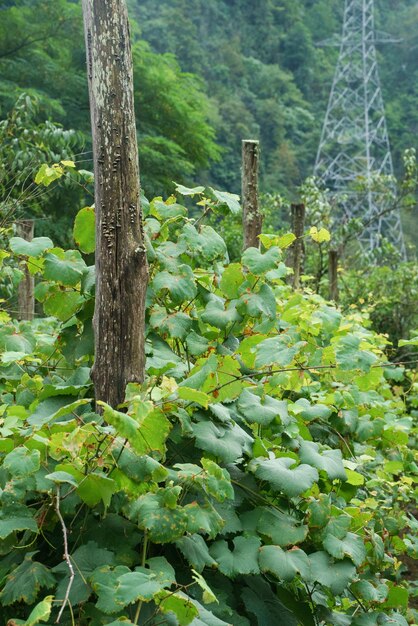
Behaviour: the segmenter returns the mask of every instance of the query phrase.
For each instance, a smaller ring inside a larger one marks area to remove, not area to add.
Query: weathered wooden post
[[[260,212],[259,203],[258,177],[259,169],[259,141],[255,140],[243,140],[242,145],[242,196],[243,218],[243,237],[244,241],[243,246],[244,250],[250,247],[260,248],[260,242],[258,237],[261,233],[262,229],[262,216]]]
[[[134,108],[133,69],[128,14],[125,0],[82,0],[83,6],[92,130],[95,184],[96,230],[96,300],[94,317],[95,359],[92,374],[96,398],[115,406],[124,401],[125,387],[128,382],[142,382],[144,378],[145,350],[145,299],[148,276],[148,269],[143,233],[136,125]]]
[[[34,279],[25,262],[23,273],[23,277],[18,286],[18,320],[33,320],[35,308],[34,287]],[[24,219],[19,221],[16,223],[17,231],[17,235],[27,241],[32,241],[34,234],[34,221],[30,219]]]
[[[329,298],[338,304],[339,298],[338,273],[338,267],[339,255],[337,250],[330,250],[329,253],[328,263],[329,285]]]
[[[303,266],[305,251],[304,239],[305,223],[305,204],[291,204],[291,225],[293,234],[297,237],[289,249],[289,255],[287,263],[293,270],[293,275],[289,278],[294,289],[299,289],[301,284],[301,276],[303,272]]]

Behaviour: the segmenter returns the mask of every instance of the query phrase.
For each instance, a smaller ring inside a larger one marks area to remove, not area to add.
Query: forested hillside
[[[152,0],[132,0],[132,6],[138,19],[142,34],[156,52],[174,52],[184,70],[204,76],[212,108],[212,121],[217,131],[218,141],[224,150],[221,164],[215,164],[211,171],[216,181],[230,189],[239,190],[240,138],[249,136],[261,138],[263,153],[263,178],[265,190],[287,190],[311,173],[331,85],[338,49],[316,45],[341,31],[344,2],[340,0],[260,0],[254,3],[243,0],[164,0],[156,3]],[[401,154],[407,148],[417,144],[418,124],[418,68],[416,63],[418,40],[418,4],[413,0],[404,0],[395,3],[388,0],[378,0],[377,5],[377,27],[403,40],[398,44],[379,47],[382,84],[386,102],[389,128],[397,173],[401,171]]]
[[[262,189],[290,193],[312,170],[337,56],[338,49],[316,45],[341,31],[343,0],[261,0],[257,2],[220,0],[131,0],[132,29],[135,41],[134,57],[143,185],[148,195],[169,190],[172,180],[185,182],[204,178],[220,187],[240,191],[240,140],[246,137],[260,138],[262,142]],[[85,133],[87,150],[89,121],[81,9],[80,4],[71,0],[36,0],[2,3],[0,27],[0,112],[5,117],[19,93],[28,92],[41,98],[43,115]],[[402,43],[380,47],[382,80],[397,174],[401,172],[402,151],[417,144],[418,126],[418,71],[416,61],[418,41],[418,6],[414,0],[405,0],[395,4],[389,0],[381,0],[377,3],[378,27],[402,39]]]

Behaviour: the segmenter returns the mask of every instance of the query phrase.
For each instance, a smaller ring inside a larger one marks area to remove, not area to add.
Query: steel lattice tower
[[[340,52],[330,96],[315,166],[315,174],[331,192],[340,211],[338,219],[359,218],[364,226],[364,230],[358,238],[364,250],[373,250],[380,246],[383,237],[395,244],[404,256],[405,252],[400,214],[398,209],[392,210],[396,196],[396,188],[393,177],[394,173],[378,69],[376,50],[376,42],[391,42],[390,37],[382,33],[376,34],[374,20],[374,0],[345,0],[344,23],[342,37],[338,44],[334,40],[323,45],[340,45]],[[390,193],[379,193],[373,183],[378,175],[387,177]]]

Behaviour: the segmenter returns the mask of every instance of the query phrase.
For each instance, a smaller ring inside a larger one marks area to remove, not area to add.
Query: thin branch
[[[339,365],[337,364],[331,364],[329,365],[324,365],[300,367],[294,367],[277,369],[273,369],[266,371],[256,371],[240,376],[229,374],[228,375],[233,376],[233,379],[211,390],[210,393],[220,390],[238,381],[258,377],[267,377],[275,374],[289,372],[307,372],[319,370],[333,370],[338,369]],[[396,366],[410,364],[414,364],[418,363],[417,359],[409,361],[391,362],[381,363],[376,365],[372,365],[370,369],[375,369],[379,368]],[[358,369],[357,367],[352,369]]]
[[[70,576],[69,580],[63,601],[61,608],[59,612],[55,623],[59,624],[64,610],[66,606],[69,601],[69,596],[72,585],[74,580],[75,574],[68,550],[68,531],[61,513],[60,508],[60,489],[57,485],[57,493],[55,503],[55,509],[58,517],[60,521],[62,527],[64,547],[64,559],[66,562],[69,570]]]

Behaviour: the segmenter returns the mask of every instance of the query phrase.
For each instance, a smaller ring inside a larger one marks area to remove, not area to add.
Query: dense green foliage
[[[94,270],[79,251],[56,248],[47,237],[29,243],[15,236],[10,241],[10,256],[27,264],[38,280],[36,296],[48,318],[18,323],[2,312],[0,373],[2,421],[0,427],[0,519],[1,619],[28,626],[55,620],[69,590],[60,624],[83,626],[134,624],[196,626],[264,626],[273,622],[285,626],[374,626],[387,623],[403,626],[414,621],[414,611],[408,611],[408,588],[403,576],[402,555],[416,557],[415,522],[410,513],[417,474],[413,396],[405,394],[414,382],[403,368],[386,364],[386,338],[367,329],[359,312],[344,316],[317,295],[292,292],[285,282],[287,270],[281,258],[292,237],[263,236],[264,250],[248,249],[240,262],[229,263],[224,240],[198,215],[192,220],[178,198],[197,195],[201,213],[233,214],[240,209],[235,196],[211,189],[178,187],[178,195],[165,202],[158,198],[145,206],[145,229],[151,274],[147,318],[147,378],[144,385],[129,384],[123,407],[102,406],[103,414],[95,413],[89,371],[92,360],[91,314],[94,302]],[[74,237],[82,253],[94,249],[94,212],[84,208],[75,221]],[[39,182],[49,182],[44,169]],[[70,564],[75,575],[70,590]]]
[[[46,115],[56,121],[85,134],[85,152],[89,150],[90,122],[81,9],[80,3],[69,0],[20,0],[1,8],[0,33],[0,110],[4,118],[13,106],[18,95],[24,92],[37,97],[41,106],[39,121],[44,121]],[[142,182],[148,194],[164,191],[173,179],[186,180],[218,155],[213,130],[207,122],[207,106],[199,79],[181,71],[174,57],[152,53],[146,43],[139,41],[133,23],[135,91],[138,118],[137,123],[139,140],[141,147],[141,170]],[[91,153],[87,152],[77,158],[80,167],[91,163]]]

